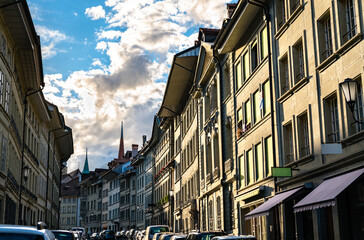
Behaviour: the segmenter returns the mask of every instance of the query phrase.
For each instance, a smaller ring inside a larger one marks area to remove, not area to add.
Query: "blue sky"
[[[61,0],[27,0],[37,32],[41,39],[44,72],[46,85],[44,90],[45,98],[58,106],[65,117],[67,125],[73,129],[74,145],[75,152],[68,163],[68,171],[83,167],[87,146],[90,169],[103,166],[117,156],[120,133],[120,122],[124,121],[125,150],[131,149],[131,144],[135,143],[141,145],[143,134],[150,138],[153,117],[159,109],[165,88],[165,85],[173,55],[193,45],[199,28],[220,28],[223,19],[226,15],[226,0]]]

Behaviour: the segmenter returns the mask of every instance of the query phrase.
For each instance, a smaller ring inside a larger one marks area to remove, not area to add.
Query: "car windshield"
[[[106,231],[105,234],[106,237],[109,237],[114,236],[114,232],[112,231]]]
[[[72,240],[73,238],[72,233],[65,233],[57,232],[53,232],[54,235],[56,239],[61,240]]]
[[[217,236],[221,236],[225,234],[222,233],[201,233],[203,234],[199,234],[197,237],[197,240],[210,240],[214,237]]]
[[[170,238],[174,235],[167,235],[162,239],[165,240],[170,240]]]
[[[156,233],[165,232],[169,232],[169,231],[168,227],[156,227],[151,229],[151,234],[154,235]]]
[[[0,233],[0,240],[44,240],[44,237],[41,235],[31,234],[27,234],[9,233]]]

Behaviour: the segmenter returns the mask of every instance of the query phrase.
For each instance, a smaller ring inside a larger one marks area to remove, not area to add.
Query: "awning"
[[[335,206],[335,198],[352,183],[364,173],[364,168],[363,168],[345,174],[327,179],[323,182],[315,189],[309,194],[294,206],[294,212],[298,212],[308,210],[324,207]]]
[[[269,213],[270,209],[281,203],[288,198],[300,190],[304,188],[305,187],[300,187],[294,189],[276,194],[275,196],[269,199],[269,200],[250,212],[245,216],[245,219],[249,219],[255,217],[261,216],[265,216],[269,215]]]

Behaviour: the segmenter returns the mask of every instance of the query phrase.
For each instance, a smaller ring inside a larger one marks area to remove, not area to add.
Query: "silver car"
[[[37,227],[24,226],[14,225],[6,225],[0,224],[0,233],[1,239],[12,240],[16,240],[20,239],[27,240],[31,240],[35,239],[40,240],[55,240],[55,236],[54,235],[50,230],[46,229],[46,225],[42,223],[38,223]]]

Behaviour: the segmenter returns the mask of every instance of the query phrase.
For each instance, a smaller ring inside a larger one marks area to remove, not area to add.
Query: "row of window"
[[[72,209],[71,206],[65,207],[67,206],[63,206],[62,208],[62,212],[63,214],[70,213],[76,213],[76,206],[72,206]]]
[[[240,137],[254,125],[256,124],[265,116],[271,111],[270,96],[270,87],[269,80],[260,85],[260,89],[256,90],[244,103],[243,101],[242,107],[237,110],[237,130],[238,138]]]
[[[265,25],[254,38],[250,45],[248,45],[246,49],[243,53],[241,57],[239,57],[235,64],[236,91],[238,91],[243,85],[243,83],[247,81],[250,76],[264,59],[268,56],[268,39],[267,28]]]
[[[163,201],[165,197],[168,197],[170,188],[169,183],[170,182],[165,181],[164,183],[155,188],[155,196],[154,194],[155,199],[154,199],[156,204],[157,203],[161,202],[162,199]]]
[[[182,186],[180,190],[181,191],[176,192],[176,206],[177,208],[183,206],[183,205],[188,203],[191,199],[195,199],[198,195],[199,191],[198,190],[198,172],[195,172],[190,179],[187,180]]]
[[[260,142],[254,145],[250,149],[246,150],[244,154],[239,157],[240,181],[240,188],[254,183],[263,179],[271,174],[271,167],[273,167],[273,154],[272,137],[270,136],[265,138]]]
[[[120,192],[118,192],[116,193],[111,196],[109,196],[109,205],[112,205],[119,202],[120,196]]]
[[[161,160],[157,162],[155,167],[156,173],[156,175],[163,169],[170,160],[170,151],[168,151]]]
[[[329,8],[319,19],[317,23],[319,39],[320,57],[321,62],[322,62],[333,54],[334,52],[333,46],[342,46],[351,39],[357,34],[356,11],[355,0],[335,0],[337,8],[336,7],[337,12],[332,11],[333,17],[331,17],[331,13]],[[333,22],[337,21],[338,23],[337,29]]]
[[[280,87],[280,92],[282,96],[284,94],[292,88],[303,79],[305,78],[305,63],[303,42],[302,38],[298,39],[291,49],[291,52],[283,54],[283,55],[279,60]],[[289,65],[292,61],[293,65],[292,72],[289,70],[291,69]]]
[[[62,225],[72,225],[70,224],[75,225],[76,223],[76,218],[74,217],[70,218],[72,217],[68,217],[66,218],[62,218]]]

